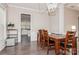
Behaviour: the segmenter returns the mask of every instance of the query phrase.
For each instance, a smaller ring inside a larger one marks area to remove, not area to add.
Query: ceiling
[[[46,12],[47,8],[47,4],[45,3],[8,3],[8,5],[12,5],[22,7],[31,9],[40,10],[45,10]]]
[[[8,5],[12,5],[21,7],[33,9],[41,11],[47,11],[47,3],[8,3]],[[77,3],[65,3],[64,6],[75,10],[79,11],[79,4]]]
[[[65,7],[78,11],[79,11],[79,3],[68,3],[64,4]]]

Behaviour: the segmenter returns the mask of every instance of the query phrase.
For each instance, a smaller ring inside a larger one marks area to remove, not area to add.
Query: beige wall
[[[65,7],[64,12],[64,31],[67,32],[65,31],[71,30],[71,26],[74,25],[77,27],[77,32],[78,30],[78,21],[79,11],[76,11]]]
[[[20,8],[16,7],[10,7],[12,6],[8,7],[8,22],[11,22],[15,24],[15,28],[18,29],[18,37],[19,41],[18,39],[19,43],[21,40],[21,13],[28,14],[32,15],[31,16],[31,41],[33,41],[37,40],[37,30],[41,28],[45,28],[49,30],[50,31],[49,27],[50,28],[49,24],[50,24],[49,20],[50,22],[48,14],[44,13],[42,13],[30,10]]]

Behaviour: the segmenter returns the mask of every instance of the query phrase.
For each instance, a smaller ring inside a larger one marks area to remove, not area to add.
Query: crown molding
[[[4,9],[8,8],[7,7],[7,4],[5,3],[0,3],[0,7]]]
[[[64,7],[74,11],[78,11],[79,13],[79,9],[75,9],[69,6],[67,6],[65,5]]]
[[[47,11],[43,10],[40,11],[40,10],[29,8],[27,8],[15,5],[9,4],[8,3],[8,7],[12,7],[16,8],[25,9],[29,11],[31,11],[39,13],[47,13]]]

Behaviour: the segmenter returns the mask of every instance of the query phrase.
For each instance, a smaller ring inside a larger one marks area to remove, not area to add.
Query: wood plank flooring
[[[15,46],[10,47],[6,47],[5,49],[0,52],[0,55],[47,55],[47,51],[45,47],[45,49],[43,49],[38,46],[37,47],[37,42],[36,41],[32,42],[29,42],[25,41],[21,43],[20,43]],[[49,53],[49,55],[55,55],[55,51],[53,50],[52,49]],[[79,53],[79,46],[78,48],[78,55]],[[68,55],[70,54],[72,53],[68,53]],[[79,43],[78,42],[78,44],[79,44]]]
[[[39,47],[38,47],[36,42],[33,42],[29,43],[25,43],[27,44],[21,43],[18,44],[18,45],[11,47],[6,47],[2,52],[1,50],[0,55],[47,55],[47,50],[46,49],[42,49]],[[52,52],[49,54],[54,55],[54,51],[50,51]]]

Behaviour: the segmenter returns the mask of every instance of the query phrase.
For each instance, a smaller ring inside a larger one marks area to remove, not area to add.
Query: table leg
[[[74,42],[74,46],[71,48],[73,48],[72,51],[72,55],[77,55],[77,40],[75,38]]]
[[[55,42],[55,52],[57,55],[60,54],[60,41],[56,39]]]

